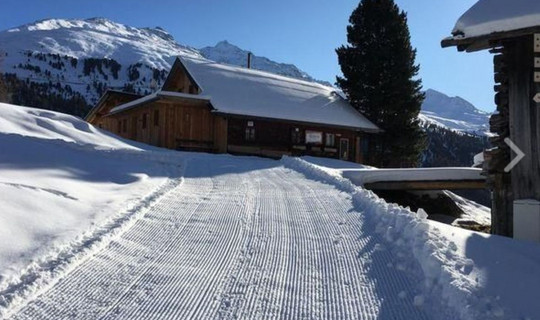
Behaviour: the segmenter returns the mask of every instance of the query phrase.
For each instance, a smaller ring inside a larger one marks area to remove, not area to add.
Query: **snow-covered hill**
[[[450,97],[442,93],[432,89],[428,89],[425,93],[426,97],[422,107],[420,118],[424,124],[432,124],[455,131],[464,132],[480,135],[486,135],[489,131],[489,121],[490,113],[485,112],[478,109],[469,102],[459,97]]]
[[[48,90],[68,98],[77,93],[81,94],[89,105],[93,105],[107,88],[131,91],[142,93],[149,93],[162,83],[176,55],[200,56],[197,50],[177,43],[171,35],[161,28],[135,28],[101,18],[93,18],[84,20],[48,19],[25,25],[0,32],[0,58],[0,72],[14,74],[19,80],[48,85]]]
[[[247,52],[225,41],[219,43],[214,47],[207,47],[200,50],[180,44],[168,32],[161,28],[137,28],[128,26],[102,18],[92,18],[87,20],[47,19],[0,32],[0,73],[14,74],[20,80],[39,84],[42,91],[45,83],[46,90],[68,99],[77,93],[82,95],[88,104],[94,105],[107,88],[129,91],[145,94],[156,90],[163,82],[176,56],[202,56],[222,62],[237,65],[245,65],[247,60]],[[314,79],[293,65],[278,63],[263,57],[254,56],[253,68],[310,81]]]
[[[40,278],[33,277],[37,286],[43,279],[56,275],[50,266],[64,261],[78,262],[81,255],[99,249],[102,242],[130,225],[130,221],[140,215],[167,189],[177,185],[181,169],[178,154],[135,142],[124,140],[90,125],[79,118],[61,113],[0,103],[0,231],[0,319],[5,305],[15,300],[20,292],[10,285],[24,274],[40,274]]]

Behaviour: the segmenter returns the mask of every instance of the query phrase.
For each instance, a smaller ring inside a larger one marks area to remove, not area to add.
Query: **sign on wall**
[[[322,136],[323,138],[322,132],[312,131],[306,130],[306,140],[305,138],[306,143],[322,143]]]

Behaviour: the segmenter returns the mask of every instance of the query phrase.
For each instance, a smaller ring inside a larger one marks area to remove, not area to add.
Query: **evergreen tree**
[[[0,72],[0,102],[9,102],[8,99],[8,95],[7,88],[4,82],[4,77]]]
[[[7,87],[5,83],[4,76],[1,72],[0,75],[0,102],[9,102],[8,100],[8,96]],[[4,57],[5,56],[7,56],[7,53],[3,53],[0,49],[0,70],[2,70],[2,65]]]
[[[381,165],[387,167],[415,166],[419,163],[421,154],[426,144],[426,140],[417,118],[424,98],[421,88],[421,80],[417,78],[419,67],[415,62],[416,51],[411,45],[406,13],[400,10],[393,0],[362,0],[349,19],[350,24],[347,28],[348,45],[336,49],[343,76],[337,78],[337,83],[347,95],[353,106],[385,131],[381,136],[382,158]]]

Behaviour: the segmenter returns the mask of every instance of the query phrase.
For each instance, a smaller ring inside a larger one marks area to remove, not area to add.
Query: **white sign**
[[[322,143],[322,136],[323,138],[322,132],[310,131],[306,131],[306,143]]]

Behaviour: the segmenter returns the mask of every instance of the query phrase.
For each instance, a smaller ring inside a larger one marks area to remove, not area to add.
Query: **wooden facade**
[[[214,143],[217,134],[214,130],[216,127],[215,123],[220,121],[211,114],[211,110],[207,103],[199,101],[155,101],[142,106],[108,116],[103,119],[103,128],[125,138],[164,148],[175,149],[207,151],[219,151],[219,143]]]
[[[141,98],[142,96],[136,94],[117,91],[112,90],[108,90],[101,98],[98,102],[96,106],[92,109],[86,117],[86,121],[90,122],[99,127],[103,127],[104,125],[103,119],[110,111],[113,108],[124,103],[127,103],[137,99]]]
[[[216,112],[208,98],[200,95],[201,90],[199,85],[181,64],[175,63],[161,91],[138,100],[126,99],[133,102],[123,105],[112,95],[105,96],[92,112],[100,116],[86,117],[88,121],[124,138],[170,149],[251,155],[275,158],[279,158],[284,155],[309,155],[327,157],[362,163],[373,164],[376,139],[376,134],[362,132],[358,129],[352,128],[279,119],[273,119]]]

